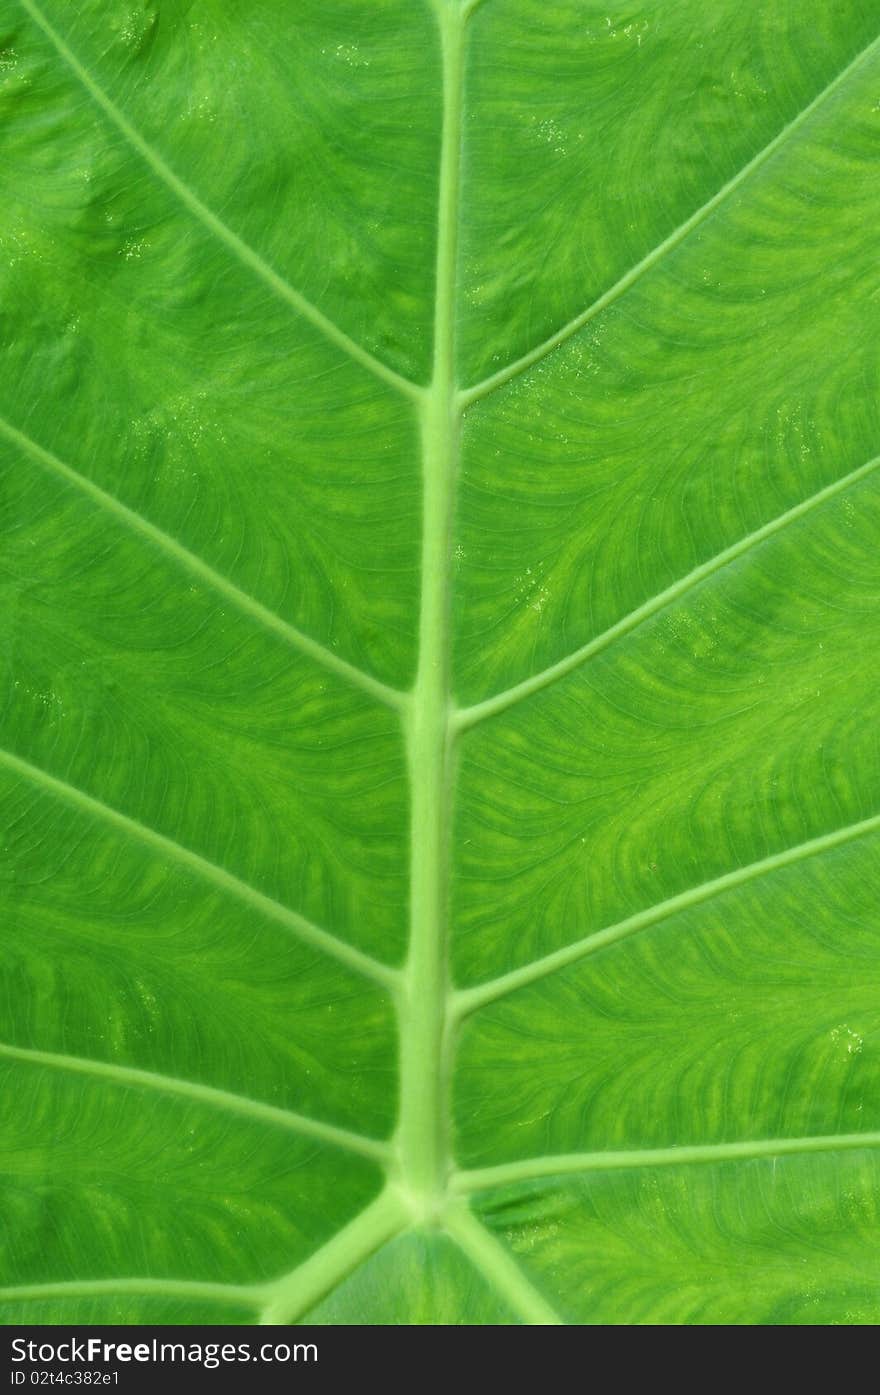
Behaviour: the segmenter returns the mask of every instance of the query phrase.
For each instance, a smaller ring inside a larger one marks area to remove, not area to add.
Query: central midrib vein
[[[455,382],[455,304],[462,95],[463,16],[440,0],[436,7],[442,47],[443,109],[439,182],[434,327],[433,377],[421,408],[423,506],[418,670],[406,718],[411,815],[410,845],[411,899],[410,943],[400,1004],[401,1095],[398,1140],[403,1185],[423,1214],[442,1207],[450,1170],[446,1058],[450,992],[447,940],[447,868],[453,773],[453,729],[450,681],[450,561],[461,413]]]

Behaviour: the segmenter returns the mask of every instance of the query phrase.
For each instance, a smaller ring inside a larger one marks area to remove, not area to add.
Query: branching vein
[[[0,1043],[0,1058],[106,1080],[118,1086],[176,1096],[226,1112],[243,1116],[277,1127],[380,1161],[388,1157],[387,1145],[354,1132],[297,1113],[224,1090],[188,1080],[124,1065],[60,1053],[18,1047],[7,1043]]]
[[[754,174],[777,153],[880,47],[880,36],[856,56],[804,109],[713,196],[593,303],[544,341],[504,368],[461,393],[461,402],[466,406],[486,396],[524,372],[566,342],[588,323],[615,302],[686,239],[688,235],[703,223]]]
[[[384,1244],[393,1239],[407,1227],[411,1217],[394,1191],[387,1189],[381,1195],[304,1262],[270,1286],[261,1315],[263,1324],[294,1323],[352,1273]]]
[[[582,938],[563,948],[501,976],[472,988],[459,991],[455,996],[455,1012],[461,1017],[585,958],[611,945],[737,887],[801,861],[824,853],[880,830],[880,814],[815,838],[706,882],[644,910],[614,925]]]
[[[601,634],[546,669],[492,697],[458,712],[455,720],[459,730],[464,730],[487,718],[502,712],[533,694],[550,686],[666,608],[674,604],[694,588],[762,543],[873,473],[880,467],[880,455],[827,486],[700,565],[685,576],[648,600]]]
[[[4,766],[25,780],[38,786],[64,802],[110,825],[179,864],[261,914],[281,925],[306,944],[344,964],[355,972],[388,988],[396,987],[397,972],[315,925],[294,911],[174,840],[140,823],[65,781],[57,778],[11,752],[0,749],[0,767]]]
[[[603,295],[549,338],[482,382],[460,392],[455,383],[454,351],[464,67],[463,28],[483,0],[433,1],[443,47],[444,114],[439,184],[433,380],[427,391],[402,376],[361,346],[296,290],[214,213],[138,131],[91,75],[33,0],[19,0],[78,81],[132,149],[210,234],[323,336],[377,378],[419,405],[422,430],[424,490],[419,667],[413,696],[401,694],[339,658],[243,592],[176,541],[7,422],[0,421],[0,435],[159,548],[247,615],[303,653],[403,715],[412,785],[411,941],[405,975],[375,960],[188,848],[14,754],[0,749],[0,767],[173,861],[350,969],[394,992],[401,1026],[401,1121],[395,1148],[357,1133],[221,1089],[138,1068],[0,1043],[0,1058],[101,1079],[124,1088],[155,1091],[254,1119],[388,1165],[391,1180],[379,1196],[302,1263],[270,1283],[240,1285],[160,1278],[129,1277],[20,1285],[0,1290],[0,1301],[131,1295],[158,1295],[252,1308],[264,1323],[296,1322],[387,1243],[414,1224],[439,1222],[513,1313],[530,1324],[563,1322],[513,1256],[462,1201],[470,1193],[537,1178],[612,1169],[671,1166],[880,1146],[880,1132],[537,1157],[473,1170],[454,1171],[450,1156],[447,1084],[453,1032],[466,1015],[611,945],[736,887],[880,830],[880,814],[838,829],[708,881],[493,980],[450,994],[446,939],[448,848],[454,741],[460,732],[545,688],[774,534],[877,469],[880,457],[853,471],[702,564],[590,642],[534,677],[454,715],[450,711],[449,551],[453,527],[461,413],[550,354],[630,289],[724,203],[787,142],[880,46],[877,38],[737,174]]]
[[[173,1297],[248,1307],[257,1311],[263,1324],[292,1323],[320,1301],[382,1245],[404,1230],[411,1217],[394,1192],[386,1190],[315,1252],[286,1274],[268,1282],[243,1285],[138,1276],[25,1284],[0,1289],[0,1302],[128,1295]]]
[[[378,359],[354,340],[267,264],[260,255],[223,222],[172,169],[150,143],[139,133],[92,76],[44,14],[35,0],[20,0],[21,5],[46,35],[70,70],[131,146],[165,184],[213,236],[225,245],[242,264],[246,266],[299,314],[357,363],[410,399],[419,400],[423,390]]]
[[[257,1308],[264,1299],[264,1288],[257,1285],[240,1285],[161,1278],[122,1276],[117,1278],[93,1279],[25,1284],[0,1289],[0,1303],[97,1297],[116,1298],[122,1296],[165,1297],[204,1301],[220,1304],[239,1305]]]
[[[451,1211],[447,1220],[448,1231],[478,1270],[485,1275],[491,1286],[520,1318],[530,1325],[561,1325],[563,1321],[525,1275],[515,1259],[470,1211],[463,1207]]]
[[[729,1143],[675,1146],[666,1148],[607,1151],[543,1156],[480,1169],[458,1172],[450,1182],[451,1190],[462,1195],[540,1178],[607,1170],[625,1170],[755,1159],[823,1152],[847,1151],[880,1147],[880,1130],[862,1133],[752,1140]]]
[[[399,710],[404,702],[404,695],[348,662],[294,627],[229,581],[179,542],[91,481],[6,420],[0,417],[0,433],[45,469],[62,479],[95,502],[125,526],[137,532],[237,608],[241,612],[278,636],[292,647],[385,705]]]

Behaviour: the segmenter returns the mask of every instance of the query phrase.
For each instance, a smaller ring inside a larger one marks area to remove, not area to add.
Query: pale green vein
[[[527,370],[567,341],[589,322],[611,305],[684,241],[687,236],[703,223],[753,175],[779,151],[872,55],[880,50],[880,36],[863,50],[789,123],[713,196],[587,308],[569,321],[551,336],[507,366],[461,393],[460,399],[464,407],[484,397]]]
[[[297,913],[174,840],[140,823],[65,781],[57,778],[11,752],[0,749],[0,765],[42,788],[71,806],[108,824],[188,869],[257,912],[281,925],[306,944],[344,964],[355,972],[388,988],[396,988],[399,976],[397,972],[315,925]]]
[[[229,249],[240,262],[251,270],[275,293],[334,344],[360,365],[410,399],[419,400],[422,394],[421,388],[395,371],[361,346],[267,264],[259,254],[245,242],[210,209],[139,132],[99,85],[33,0],[18,0],[23,8],[43,31],[74,75],[130,145],[207,230]]]
[[[378,1249],[407,1227],[409,1214],[401,1199],[389,1188],[351,1222],[337,1233],[316,1253],[288,1274],[272,1284],[266,1294],[266,1304],[261,1314],[261,1322],[265,1324],[285,1324],[294,1322],[346,1278]]]
[[[6,420],[0,417],[0,434],[42,466],[88,497],[125,526],[137,532],[247,616],[317,663],[385,705],[399,711],[405,703],[405,696],[351,664],[291,625],[236,586],[176,540],[77,471]]]
[[[880,831],[880,815],[875,815],[739,868],[648,908],[616,924],[582,938],[561,949],[494,979],[454,994],[453,1010],[458,1019],[492,1002],[626,938],[731,890],[803,860],[819,855],[874,832]]]
[[[121,1087],[154,1092],[178,1097],[222,1111],[250,1118],[379,1161],[386,1160],[389,1151],[386,1144],[351,1131],[297,1113],[224,1090],[192,1081],[134,1067],[61,1053],[19,1047],[0,1042],[0,1058],[106,1080]]]
[[[441,1194],[448,1169],[448,1114],[445,1062],[449,970],[447,948],[448,855],[452,776],[450,705],[450,559],[461,418],[454,401],[455,279],[456,275],[463,63],[463,25],[460,13],[440,4],[436,9],[442,49],[444,99],[439,183],[433,374],[422,412],[422,465],[423,491],[418,668],[406,730],[410,790],[410,929],[400,1024],[400,1121],[398,1140],[406,1179],[414,1194],[427,1197]]]
[[[528,1279],[513,1257],[466,1208],[450,1208],[446,1221],[446,1228],[465,1254],[512,1309],[529,1325],[562,1325],[563,1321]]]
[[[121,1278],[36,1283],[0,1289],[0,1302],[76,1297],[133,1295],[175,1297],[221,1303],[242,1304],[258,1310],[262,1324],[291,1323],[315,1305],[381,1246],[407,1227],[411,1216],[398,1195],[388,1188],[319,1249],[287,1274],[267,1283],[240,1285],[160,1278],[125,1277]]]
[[[107,1279],[87,1279],[62,1282],[36,1283],[0,1288],[0,1303],[52,1299],[103,1297],[115,1298],[123,1295],[168,1297],[235,1305],[241,1304],[256,1308],[263,1301],[265,1289],[261,1286],[239,1286],[230,1284],[133,1276]]]
[[[754,1140],[730,1143],[674,1146],[665,1148],[610,1151],[543,1156],[480,1169],[460,1171],[451,1178],[450,1188],[454,1193],[465,1194],[542,1178],[606,1170],[623,1170],[756,1159],[813,1153],[845,1151],[880,1147],[880,1130],[862,1133]]]
[[[543,671],[481,702],[459,710],[455,719],[457,728],[462,731],[487,718],[502,712],[531,695],[548,687],[664,609],[675,603],[704,581],[826,502],[855,485],[880,467],[880,455],[838,479],[714,556],[628,614],[604,632]]]

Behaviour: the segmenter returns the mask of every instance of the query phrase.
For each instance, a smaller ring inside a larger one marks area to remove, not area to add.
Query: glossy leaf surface
[[[597,1323],[872,1323],[880,1320],[880,915],[878,231],[880,219],[880,4],[875,0],[601,4],[588,0],[81,0],[0,0],[0,343],[0,784],[1,1320],[42,1322]]]

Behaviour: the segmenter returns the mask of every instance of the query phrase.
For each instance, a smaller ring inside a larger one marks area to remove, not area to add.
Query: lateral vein
[[[514,1258],[470,1211],[463,1207],[449,1210],[445,1227],[461,1249],[509,1306],[530,1325],[563,1325],[563,1320],[532,1284]]]
[[[451,1178],[450,1187],[455,1193],[466,1194],[519,1182],[582,1172],[696,1164],[880,1147],[880,1130],[862,1133],[752,1140],[731,1143],[674,1146],[665,1148],[607,1151],[543,1156],[480,1169],[460,1171]]]
[[[398,972],[315,925],[294,911],[178,842],[131,818],[67,782],[56,777],[5,749],[0,749],[0,764],[28,781],[40,786],[67,803],[107,823],[186,867],[196,874],[282,926],[306,944],[342,963],[355,972],[390,989],[397,985]]]
[[[679,912],[707,901],[739,886],[798,862],[880,830],[880,815],[875,815],[800,844],[720,876],[635,914],[616,924],[582,938],[529,964],[469,989],[460,990],[455,994],[453,1010],[459,1020],[484,1006],[562,969],[610,945],[651,927]]]
[[[103,489],[6,420],[0,417],[0,433],[43,467],[63,479],[125,525],[140,534],[243,612],[305,655],[387,706],[399,711],[404,703],[404,695],[348,662],[287,622],[235,585],[175,539]]]
[[[260,1322],[267,1325],[293,1323],[323,1298],[382,1246],[402,1232],[408,1224],[409,1216],[403,1204],[392,1190],[386,1189],[347,1225],[333,1235],[318,1251],[288,1273],[266,1287]]]
[[[100,86],[45,15],[35,0],[19,0],[22,7],[41,29],[78,80],[127,141],[166,185],[209,231],[281,298],[332,342],[375,376],[411,400],[420,400],[423,390],[415,383],[398,373],[360,345],[282,277],[210,209],[139,132]]]
[[[465,406],[485,397],[529,368],[563,344],[594,318],[616,301],[667,255],[680,245],[690,233],[707,219],[784,145],[880,46],[880,36],[864,49],[805,107],[763,148],[707,201],[665,239],[654,248],[586,309],[570,320],[551,336],[510,364],[461,393],[461,402]]]
[[[0,1302],[11,1302],[70,1297],[134,1295],[191,1298],[230,1304],[243,1303],[253,1307],[259,1306],[265,1288],[259,1285],[241,1285],[160,1278],[126,1276],[109,1279],[89,1279],[53,1282],[41,1282],[0,1288]]]
[[[661,592],[652,597],[601,634],[541,672],[481,702],[459,710],[456,716],[457,729],[463,731],[483,720],[500,713],[535,693],[550,686],[664,609],[675,603],[698,585],[771,537],[876,471],[880,465],[878,456],[833,482],[700,565]]]
[[[61,1053],[19,1047],[0,1041],[0,1058],[103,1079],[122,1087],[148,1090],[187,1099],[227,1112],[244,1116],[377,1160],[385,1160],[388,1155],[387,1145],[349,1130],[219,1088],[134,1067]]]

